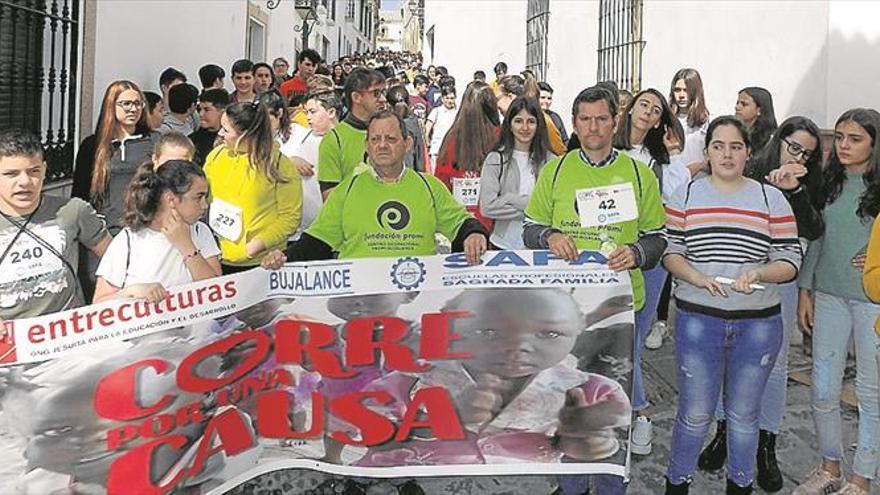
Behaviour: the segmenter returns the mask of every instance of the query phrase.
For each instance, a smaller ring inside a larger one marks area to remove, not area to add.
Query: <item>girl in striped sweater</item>
[[[779,190],[745,177],[743,173],[751,151],[747,130],[733,117],[725,116],[713,120],[707,131],[706,148],[711,174],[679,188],[667,204],[668,247],[662,262],[677,281],[674,294],[679,312],[676,328],[676,354],[679,365],[679,404],[672,442],[672,455],[667,472],[667,494],[687,493],[703,440],[707,434],[723,382],[725,411],[728,419],[727,440],[729,446],[727,494],[751,493],[758,440],[758,416],[763,389],[781,346],[783,332],[777,284],[794,280],[802,260],[796,223],[788,202]]]

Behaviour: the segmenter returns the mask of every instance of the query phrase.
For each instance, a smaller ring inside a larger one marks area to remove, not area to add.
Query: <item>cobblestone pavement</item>
[[[634,456],[631,466],[631,482],[627,494],[655,494],[663,492],[663,477],[670,453],[669,448],[676,409],[675,362],[672,342],[667,339],[660,350],[646,352],[645,379],[652,410],[655,436],[653,454],[645,457]],[[782,431],[777,440],[777,454],[786,482],[781,494],[788,494],[802,480],[818,461],[814,426],[809,406],[810,394],[809,386],[790,379],[788,391],[788,404]],[[501,479],[487,478],[454,478],[431,480],[421,483],[427,494],[460,495],[511,494],[536,495],[550,494],[555,488],[552,478],[505,477]],[[342,493],[345,487],[341,483],[329,491],[312,491],[329,477],[320,473],[290,470],[271,474],[254,479],[229,493],[237,495],[261,495]],[[691,494],[724,494],[725,477],[723,471],[716,473],[697,473]],[[856,435],[857,413],[853,408],[847,406],[844,410],[844,445],[849,446],[847,454],[851,462]],[[790,355],[790,370],[809,372],[810,360],[801,352],[800,342],[792,343]],[[369,487],[369,495],[397,494],[398,490],[390,483],[384,482]],[[847,383],[853,383],[852,372],[847,372]],[[880,490],[880,484],[875,483],[875,491]]]

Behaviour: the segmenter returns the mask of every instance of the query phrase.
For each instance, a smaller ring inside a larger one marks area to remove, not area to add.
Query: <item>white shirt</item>
[[[701,134],[704,139],[705,135],[708,128],[708,125],[711,120],[711,115],[701,126],[695,127],[688,127],[688,121],[687,114],[682,115],[678,115],[678,119],[682,126],[687,137],[693,134]]]
[[[705,132],[695,132],[686,136],[684,147],[680,155],[683,162],[686,165],[696,162],[705,161],[704,149],[705,147]]]
[[[528,151],[520,151],[514,150],[511,159],[511,165],[517,167],[519,175],[519,194],[527,196],[530,196],[534,189],[536,183],[536,179],[532,171]],[[522,222],[512,223],[501,235],[494,231],[490,237],[490,241],[497,246],[509,250],[521,250],[526,249],[524,244]]]
[[[314,175],[302,177],[302,219],[300,225],[290,238],[292,240],[298,240],[304,230],[310,226],[317,216],[323,204],[323,198],[318,180],[318,164],[319,148],[323,135],[317,135],[310,129],[297,124],[292,124],[290,138],[281,147],[281,153],[290,158],[297,157],[303,159],[314,167]]]
[[[184,263],[184,255],[174,247],[163,233],[147,227],[135,232],[127,228],[119,232],[111,242],[100,262],[96,274],[115,287],[122,288],[141,283],[159,283],[166,288],[182,285],[192,282],[192,277]],[[220,256],[220,250],[208,226],[198,221],[191,229],[192,241],[205,259]]]
[[[429,153],[433,156],[438,155],[443,140],[453,123],[457,113],[457,108],[449,109],[441,104],[433,109],[426,120],[433,122],[432,134]]]
[[[688,162],[685,161],[683,154],[679,153],[670,157],[670,164],[662,166],[662,189],[661,193],[663,203],[666,204],[678,187],[690,181],[691,177],[690,172],[687,168]],[[625,151],[629,156],[652,167],[653,159],[647,149],[640,145],[636,145],[630,150]]]
[[[529,158],[529,151],[520,151],[514,150],[512,153],[512,160],[518,168],[519,172],[519,192],[521,195],[530,196],[536,184],[536,178],[533,173]]]

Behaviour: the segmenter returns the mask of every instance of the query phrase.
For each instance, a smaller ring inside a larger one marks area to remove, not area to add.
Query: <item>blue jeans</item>
[[[758,441],[758,418],[764,386],[774,364],[782,342],[782,319],[779,315],[763,318],[728,320],[679,309],[676,322],[675,344],[678,366],[679,404],[672,438],[670,463],[667,470],[667,478],[675,485],[692,479],[704,438],[708,432],[723,384],[727,422],[728,468],[727,477],[740,486],[748,486],[753,480]]]
[[[590,484],[592,485],[591,494],[600,495],[622,495],[626,493],[626,485],[622,476],[606,474],[598,474],[596,475],[559,475],[558,478],[559,487],[564,494],[569,495],[579,495],[587,492]]]
[[[759,428],[776,434],[780,431],[784,415],[787,396],[788,364],[788,355],[790,340],[797,328],[798,283],[794,281],[778,286],[781,298],[781,314],[783,321],[783,336],[782,345],[774,366],[767,381],[761,403],[761,409],[759,417]],[[715,413],[716,420],[724,420],[724,403],[719,399]]]
[[[633,362],[633,387],[632,406],[634,411],[641,411],[649,406],[645,395],[641,365],[642,354],[647,336],[653,323],[653,320],[668,273],[665,269],[659,266],[642,272],[645,280],[645,303],[642,309],[636,313],[635,318],[636,339],[634,343]]]
[[[878,392],[878,364],[876,355],[880,340],[874,329],[874,324],[880,314],[880,305],[856,300],[842,298],[816,291],[815,296],[815,321],[813,333],[812,408],[816,428],[820,454],[826,460],[842,460],[841,436],[840,393],[850,337],[854,339],[857,369],[855,385],[859,416],[857,448],[853,464],[855,474],[868,479],[873,479],[880,459],[880,396]]]

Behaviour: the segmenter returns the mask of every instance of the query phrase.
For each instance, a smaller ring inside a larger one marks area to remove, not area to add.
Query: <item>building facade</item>
[[[402,10],[384,11],[380,11],[379,26],[377,31],[376,46],[379,49],[385,49],[393,51],[402,51],[402,45],[403,15]]]
[[[402,13],[403,21],[401,40],[401,47],[403,51],[417,53],[422,52],[423,46],[422,42],[425,35],[424,18],[425,0],[408,0],[403,3]]]
[[[83,137],[93,132],[105,89],[113,80],[126,79],[134,81],[145,91],[159,91],[158,76],[166,67],[174,67],[186,74],[191,83],[198,86],[198,68],[211,62],[226,68],[226,89],[232,89],[230,67],[235,60],[242,58],[270,62],[281,55],[294,65],[296,56],[306,43],[331,61],[345,55],[374,49],[380,0],[236,0],[208,2],[204,0],[3,0],[0,4],[0,88],[0,128],[21,127],[33,130],[43,137],[51,182],[62,182],[70,178],[77,146]],[[304,11],[310,12],[308,37],[304,40],[302,34]]]
[[[495,62],[505,61],[515,73],[527,67],[542,75],[556,90],[554,107],[562,114],[580,90],[602,79],[611,79],[630,89],[653,87],[667,94],[673,74],[682,67],[694,67],[702,74],[708,108],[713,115],[732,114],[738,91],[747,86],[762,86],[772,92],[777,116],[803,115],[811,118],[821,127],[830,129],[841,112],[857,106],[876,107],[880,97],[880,64],[873,62],[880,47],[880,25],[873,21],[880,16],[880,2],[825,0],[806,2],[795,0],[716,0],[708,3],[683,0],[484,0],[468,2],[453,0],[427,0],[425,4],[425,33],[422,50],[426,64],[444,65],[465,84],[474,70],[481,69],[490,74]]]

